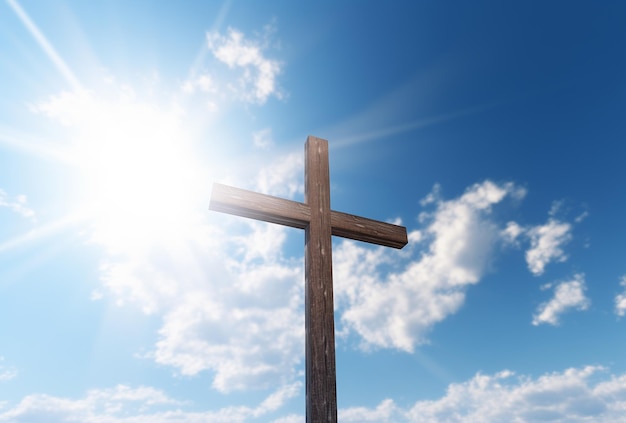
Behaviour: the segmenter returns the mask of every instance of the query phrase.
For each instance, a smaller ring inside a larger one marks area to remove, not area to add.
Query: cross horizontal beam
[[[294,201],[275,197],[221,184],[214,183],[209,208],[212,210],[301,229],[305,229],[310,222],[311,214],[309,205]],[[399,249],[405,246],[408,242],[406,229],[403,227],[358,216],[331,210],[331,231],[332,235]]]

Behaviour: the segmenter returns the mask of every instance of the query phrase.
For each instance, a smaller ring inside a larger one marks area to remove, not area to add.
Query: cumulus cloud
[[[606,370],[600,367],[589,366],[581,368],[571,368],[564,371],[545,374],[535,379],[525,376],[516,377],[513,372],[505,370],[492,375],[478,374],[468,381],[449,385],[445,396],[434,400],[417,401],[411,408],[400,407],[391,399],[384,400],[375,408],[358,407],[341,410],[338,420],[348,422],[367,422],[372,421],[402,423],[469,423],[532,422],[577,423],[599,421],[610,423],[622,422],[626,403],[626,375],[606,377]]]
[[[299,271],[276,265],[272,266],[254,266],[246,271],[242,270],[237,278],[219,282],[232,285],[221,290],[220,295],[211,296],[200,293],[190,296],[166,315],[154,355],[156,361],[179,369],[183,374],[192,375],[204,370],[215,371],[213,386],[223,392],[240,389],[265,388],[280,381],[287,383],[296,377],[294,370],[300,362],[304,345],[304,318],[302,308],[301,275]]]
[[[24,397],[18,404],[0,411],[0,422],[21,423],[43,422],[50,423],[62,423],[79,421],[83,423],[204,423],[212,422],[219,423],[240,423],[267,417],[268,413],[276,411],[301,390],[300,384],[292,384],[275,391],[256,407],[240,406],[233,406],[211,411],[185,411],[185,407],[191,404],[173,399],[162,391],[151,387],[142,386],[136,388],[120,385],[110,389],[100,389],[90,390],[82,399],[74,399],[37,394]]]
[[[626,313],[626,276],[623,276],[620,285],[624,287],[624,291],[616,296],[615,301],[615,312],[618,316],[623,317]]]
[[[24,217],[34,219],[35,213],[32,209],[27,206],[27,199],[25,195],[18,195],[12,199],[8,195],[4,190],[0,189],[0,208],[4,207],[9,209],[18,214]]]
[[[562,262],[566,260],[567,256],[561,247],[572,239],[571,232],[572,228],[571,224],[550,218],[546,224],[532,227],[528,229],[526,233],[530,240],[531,246],[526,252],[526,260],[530,271],[537,276],[543,274],[546,266],[553,261]]]
[[[429,222],[424,230],[410,234],[408,238],[430,243],[424,250],[415,249],[415,258],[402,269],[383,275],[380,269],[385,265],[392,265],[397,252],[382,248],[370,249],[349,241],[342,242],[334,254],[334,266],[336,293],[343,330],[339,332],[354,331],[363,339],[362,347],[395,348],[411,352],[416,345],[427,341],[426,336],[432,326],[458,310],[464,304],[466,287],[479,282],[488,267],[494,245],[500,236],[501,230],[489,217],[492,207],[508,196],[519,196],[521,190],[511,183],[501,184],[486,181],[469,187],[459,198],[447,201],[441,200],[436,192],[427,197],[427,203],[436,203],[436,210],[432,213],[421,217]]]
[[[585,310],[590,306],[590,301],[585,295],[586,286],[583,274],[576,274],[571,281],[562,282],[556,285],[553,298],[549,301],[544,303],[539,306],[533,318],[533,325],[547,324],[554,325],[558,325],[560,316],[564,313],[571,310]],[[551,285],[545,285],[545,289],[551,288]]]
[[[283,92],[277,80],[283,71],[284,61],[270,57],[269,53],[278,43],[272,41],[276,26],[272,23],[265,26],[263,30],[251,35],[231,27],[225,32],[214,31],[206,34],[206,54],[202,54],[194,65],[189,76],[179,84],[180,93],[186,98],[196,97],[205,100],[206,109],[212,112],[223,110],[226,105],[235,102],[264,105],[270,97],[283,98]]]
[[[250,223],[234,218],[222,228],[196,223],[192,231],[182,234],[176,243],[153,243],[148,250],[134,249],[107,258],[101,270],[104,294],[112,297],[120,304],[133,303],[145,312],[163,314],[163,322],[155,348],[147,357],[175,369],[183,375],[194,375],[204,371],[213,373],[213,387],[224,392],[240,389],[265,388],[279,381],[289,383],[297,377],[295,370],[301,361],[304,348],[304,311],[302,261],[284,258],[281,253],[285,229],[268,224]]]

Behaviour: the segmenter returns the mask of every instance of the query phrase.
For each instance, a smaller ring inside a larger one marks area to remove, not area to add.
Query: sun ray
[[[7,2],[30,33],[67,82],[76,90],[80,90],[82,85],[69,67],[61,57],[53,46],[16,0],[7,0]]]
[[[34,138],[33,136],[22,133],[4,126],[0,124],[0,143],[14,149],[46,159],[69,164],[74,164],[68,151],[64,151],[56,144],[51,143],[49,139],[45,141]]]
[[[76,213],[70,214],[41,226],[35,228],[25,233],[8,240],[0,243],[0,253],[4,253],[54,235],[63,230],[82,221],[84,221],[86,217],[84,213]]]
[[[418,129],[424,128],[443,123],[462,117],[483,111],[489,106],[476,106],[449,113],[445,113],[415,120],[410,122],[389,126],[379,129],[375,129],[367,132],[345,137],[337,137],[333,144],[333,148],[340,148],[387,138],[391,136],[400,134]]]

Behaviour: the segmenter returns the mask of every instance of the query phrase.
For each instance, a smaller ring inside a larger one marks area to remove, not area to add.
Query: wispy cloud
[[[279,61],[267,58],[263,51],[266,46],[260,40],[248,40],[243,33],[235,29],[230,28],[226,36],[219,33],[207,33],[208,46],[213,56],[231,68],[239,68],[243,72],[239,79],[239,87],[235,90],[249,101],[263,104],[272,95],[280,96],[275,78],[280,74],[282,65]]]
[[[624,291],[615,297],[615,312],[618,316],[623,317],[626,313],[626,276],[623,276],[620,284],[624,289]]]
[[[3,364],[5,360],[3,356],[0,356],[0,382],[6,382],[11,380],[17,377],[18,373],[17,369],[15,367],[6,365],[7,364]]]
[[[540,305],[537,310],[532,322],[533,325],[548,324],[555,326],[559,324],[560,316],[564,313],[571,310],[585,310],[590,306],[590,301],[585,294],[586,287],[584,274],[575,274],[572,280],[559,283],[554,287],[554,295],[552,299]],[[552,284],[547,284],[542,289],[548,289],[552,288]]]
[[[27,218],[34,219],[35,217],[35,213],[27,204],[27,196],[22,194],[15,196],[12,200],[4,190],[0,189],[0,208],[7,208],[20,215]]]
[[[254,146],[261,149],[265,149],[272,146],[274,143],[272,137],[272,132],[271,128],[265,128],[254,133],[253,134],[253,142]]]

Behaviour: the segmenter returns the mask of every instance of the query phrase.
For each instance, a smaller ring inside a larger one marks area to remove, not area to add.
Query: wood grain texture
[[[405,227],[336,211],[331,211],[331,222],[333,235],[374,244],[400,249],[404,247],[408,242],[407,232]]]
[[[294,201],[275,197],[225,185],[214,183],[209,207],[211,210],[278,224],[301,229],[305,229],[309,222],[311,214],[309,205]],[[336,211],[331,211],[331,231],[332,235],[394,248],[403,248],[408,241],[405,227]]]
[[[230,214],[283,225],[303,229],[309,224],[310,218],[310,210],[309,206],[301,203],[224,185],[214,182],[209,209]]]
[[[330,190],[327,141],[309,136],[305,145],[305,203],[310,207],[311,219],[305,231],[305,303],[306,355],[306,423],[337,423],[337,417],[334,318],[331,242]]]

